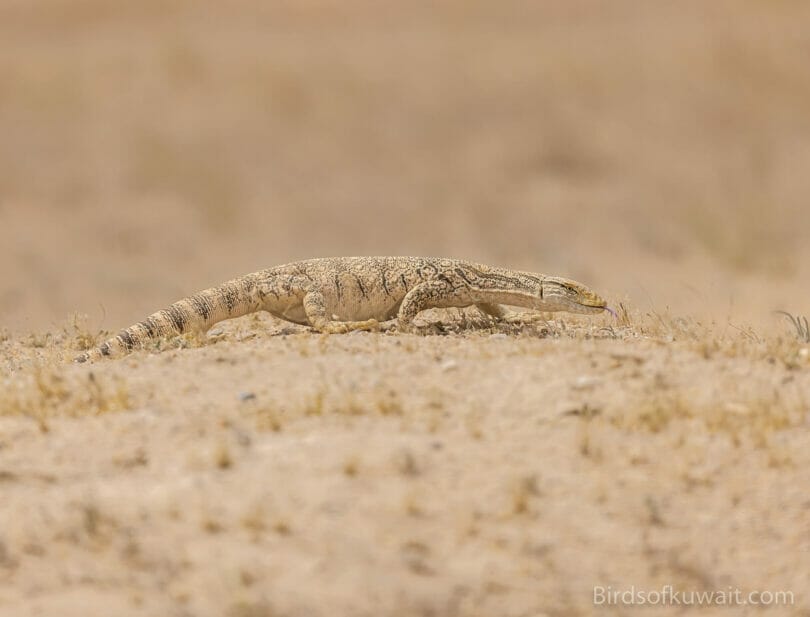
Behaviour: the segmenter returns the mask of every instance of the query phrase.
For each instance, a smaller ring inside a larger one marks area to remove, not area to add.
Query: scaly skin
[[[475,306],[495,318],[518,322],[530,321],[538,316],[536,311],[593,314],[608,310],[604,299],[583,285],[568,279],[494,267],[453,259],[410,257],[340,257],[300,261],[246,275],[179,301],[121,332],[98,347],[77,357],[76,362],[86,362],[132,350],[152,340],[193,331],[204,332],[218,322],[263,310],[285,320],[309,326],[323,333],[343,333],[355,330],[375,330],[380,322],[397,318],[398,331],[418,333],[422,331],[412,322],[419,312],[431,308]],[[513,313],[501,305],[527,307],[529,312]]]

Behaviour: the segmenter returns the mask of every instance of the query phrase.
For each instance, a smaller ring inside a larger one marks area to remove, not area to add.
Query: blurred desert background
[[[771,322],[771,309],[806,310],[810,301],[807,210],[810,191],[810,75],[808,67],[810,10],[804,2],[460,2],[454,3],[272,2],[268,3],[4,1],[0,23],[0,243],[2,253],[0,307],[3,327],[26,331],[54,325],[76,311],[113,330],[180,296],[251,270],[308,257],[353,254],[422,254],[454,256],[568,275],[643,306]]]
[[[594,606],[592,587],[793,590],[795,602],[767,614],[810,615],[810,357],[810,333],[779,312],[810,314],[810,4],[798,0],[450,2],[0,0],[0,615],[153,615],[253,617],[342,615],[511,616],[625,614],[638,608]],[[262,317],[225,324],[205,340],[178,340],[122,360],[81,367],[69,364],[75,352],[185,295],[248,272],[307,257],[370,254],[447,256],[566,276],[585,282],[621,308],[619,320],[563,318],[541,327],[507,328],[452,311],[446,336],[362,334],[324,337]]]

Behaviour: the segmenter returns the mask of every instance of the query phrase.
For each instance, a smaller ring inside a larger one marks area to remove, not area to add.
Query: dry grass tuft
[[[268,528],[266,520],[266,514],[262,507],[258,505],[255,505],[248,510],[241,519],[241,523],[245,529],[251,532],[254,537],[260,537]]]
[[[768,395],[762,393],[739,400],[725,399],[699,403],[688,399],[684,394],[673,391],[660,392],[643,399],[620,414],[610,417],[610,423],[621,429],[659,434],[671,429],[678,424],[686,432],[697,430],[700,426],[709,434],[727,436],[736,447],[746,443],[758,448],[767,447],[773,435],[781,431],[803,426],[807,413],[807,402],[799,395],[790,400],[787,394],[777,389]]]
[[[68,324],[62,328],[62,332],[65,338],[68,342],[68,348],[77,351],[86,351],[96,346],[102,342],[107,335],[107,333],[100,331],[95,333],[90,332],[87,325],[88,319],[88,315],[73,314],[70,318]]]
[[[217,446],[214,458],[216,466],[220,469],[225,470],[231,468],[234,463],[233,457],[227,444],[223,442]]]
[[[536,475],[529,475],[517,479],[513,484],[511,492],[511,512],[515,515],[524,515],[531,514],[532,510],[532,502],[541,496]]]
[[[7,386],[0,395],[0,415],[21,415],[35,419],[43,430],[47,430],[47,419],[59,417],[84,417],[131,409],[131,400],[128,386],[124,380],[116,378],[100,379],[93,371],[82,375],[66,375],[52,368],[37,367],[28,374],[16,376],[13,380],[9,379]]]
[[[227,612],[227,617],[275,617],[279,615],[270,605],[263,601],[251,602],[253,601],[238,601],[231,606]]]
[[[637,403],[634,407],[627,409],[621,415],[610,417],[611,423],[620,428],[653,433],[659,433],[668,428],[672,422],[686,420],[692,418],[696,410],[683,400],[682,396],[676,393],[667,392],[665,393],[657,393]]]
[[[775,311],[779,314],[786,316],[790,321],[796,332],[798,340],[805,343],[810,343],[810,326],[807,318],[799,315],[793,315],[785,311]]]
[[[355,456],[351,456],[343,462],[342,470],[343,474],[349,477],[353,477],[357,476],[360,470],[360,464],[359,459]]]

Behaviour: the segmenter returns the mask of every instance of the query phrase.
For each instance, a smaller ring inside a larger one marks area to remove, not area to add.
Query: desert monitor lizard
[[[121,332],[98,347],[76,357],[77,362],[93,360],[131,350],[149,341],[193,331],[204,332],[218,322],[263,310],[287,321],[310,326],[319,332],[332,333],[377,329],[380,322],[395,318],[400,332],[421,332],[413,321],[419,312],[431,308],[476,306],[493,317],[517,322],[532,320],[529,312],[513,313],[502,305],[524,307],[536,311],[594,314],[610,310],[601,297],[583,285],[568,279],[483,265],[455,259],[408,257],[339,257],[306,260],[279,266],[237,278],[179,301]]]

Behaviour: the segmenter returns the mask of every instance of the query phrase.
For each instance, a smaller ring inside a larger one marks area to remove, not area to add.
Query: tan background
[[[810,7],[804,2],[287,2],[98,2],[87,0],[4,1],[0,9],[0,325],[19,331],[48,328],[75,312],[90,315],[92,325],[115,330],[188,293],[249,271],[304,257],[355,254],[429,254],[462,257],[581,278],[612,298],[640,307],[741,320],[778,328],[771,309],[805,311],[810,303],[808,257],[810,169]]]
[[[593,586],[640,590],[790,592],[794,602],[769,608],[767,615],[810,616],[810,342],[773,310],[810,313],[810,2],[789,0],[482,2],[0,0],[0,617],[558,617],[598,615],[748,615],[754,607],[594,606]],[[99,329],[116,330],[193,291],[243,273],[307,256],[374,253],[447,255],[572,276],[625,307],[619,318],[567,316],[520,328],[450,311],[428,317],[444,322],[444,336],[368,333],[327,336],[258,315],[219,324],[209,335],[154,342],[122,359],[73,365],[72,356],[101,340]],[[65,322],[74,311],[89,321]]]

